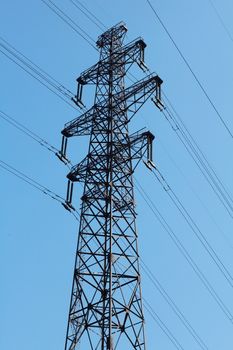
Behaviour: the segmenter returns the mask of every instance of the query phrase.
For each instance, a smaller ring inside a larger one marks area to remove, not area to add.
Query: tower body
[[[141,280],[139,268],[139,258],[137,237],[135,204],[133,182],[133,172],[140,159],[147,156],[146,163],[148,167],[152,167],[152,146],[153,136],[149,131],[139,132],[129,135],[129,122],[136,112],[152,94],[159,104],[159,98],[161,81],[158,76],[150,75],[126,89],[124,80],[126,72],[133,63],[137,63],[140,67],[144,68],[144,52],[145,44],[141,38],[123,47],[123,42],[126,32],[126,26],[121,22],[104,33],[98,38],[97,45],[100,50],[100,59],[98,63],[83,73],[78,79],[78,89],[75,101],[77,105],[82,106],[82,91],[85,84],[96,84],[96,89],[94,105],[82,115],[67,124],[62,132],[63,136],[63,144],[60,156],[65,158],[67,139],[72,136],[90,135],[89,149],[86,157],[77,165],[73,167],[67,176],[69,180],[67,198],[67,208],[73,210],[71,202],[74,182],[82,182],[84,186],[81,207],[79,232],[66,339],[65,350],[81,349],[86,350],[145,349],[144,322],[141,291]]]

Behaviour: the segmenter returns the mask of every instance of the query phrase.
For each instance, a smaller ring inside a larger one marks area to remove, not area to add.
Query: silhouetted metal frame
[[[100,59],[98,63],[81,74],[77,80],[78,86],[75,102],[80,107],[84,106],[82,100],[83,86],[87,84],[96,84],[96,89],[94,106],[77,118],[66,124],[62,131],[63,137],[60,158],[66,159],[67,138],[74,136],[90,135],[90,140],[88,154],[79,164],[73,167],[68,175],[67,207],[72,210],[73,182],[84,182],[84,188],[81,207],[79,231],[65,346],[65,350],[75,350],[80,343],[80,350],[135,349],[145,350],[144,320],[142,303],[139,264],[133,179],[132,175],[139,161],[146,155],[148,168],[153,167],[152,152],[152,142],[154,137],[150,132],[145,130],[129,135],[128,128],[129,122],[151,95],[156,102],[160,96],[161,79],[156,75],[151,74],[125,89],[124,76],[134,62],[144,69],[144,50],[147,44],[140,38],[123,47],[123,41],[127,30],[124,24],[120,23],[106,31],[98,38],[97,45],[100,50]]]

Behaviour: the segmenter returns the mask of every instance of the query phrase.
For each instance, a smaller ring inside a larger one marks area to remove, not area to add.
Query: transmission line
[[[233,201],[232,196],[224,185],[214,169],[211,165],[206,157],[189,131],[178,113],[167,96],[163,90],[163,94],[167,103],[164,103],[165,109],[161,110],[165,118],[168,122],[171,127],[176,133],[179,139],[185,148],[188,153],[191,157],[206,180],[232,219],[233,217],[232,213],[233,209]],[[136,79],[133,75],[131,76]],[[170,110],[169,105],[171,108]]]
[[[180,350],[184,350],[184,348],[183,347],[171,332],[166,325],[161,319],[155,311],[151,306],[149,302],[147,302],[145,298],[141,298],[143,299],[144,307],[150,315],[152,318],[160,328],[166,335],[175,347],[176,349]]]
[[[38,143],[43,147],[44,147],[49,151],[55,154],[56,154],[60,151],[55,147],[50,144],[50,143],[43,139],[38,135],[34,132],[32,131],[14,118],[10,116],[1,110],[0,111],[0,118],[1,118],[14,127]]]
[[[31,177],[28,176],[14,167],[10,165],[4,161],[0,159],[0,167],[26,183],[44,194],[48,196],[52,199],[58,202],[64,206],[67,210],[66,200],[62,197],[38,182]],[[78,211],[74,208],[73,209],[68,211],[74,216],[77,221],[79,221],[79,215]]]
[[[58,195],[54,192],[50,190],[46,187],[41,184],[37,181],[26,175],[22,172],[18,170],[4,161],[0,159],[0,166],[6,170],[11,173],[25,182],[29,184],[36,189],[49,196],[53,199],[61,203],[65,203],[65,199],[59,195]]]
[[[170,39],[181,57],[185,64],[188,68],[197,83],[199,87],[202,91],[209,103],[212,107],[222,124],[230,136],[232,138],[233,138],[233,134],[220,113],[212,100],[204,87],[188,61],[178,46],[170,33],[160,17],[152,4],[150,0],[146,0],[152,11]]]
[[[206,289],[211,295],[220,308],[227,318],[228,320],[233,321],[233,315],[229,309],[225,304],[221,298],[217,293],[204,274],[197,265],[180,240],[172,229],[159,211],[155,204],[136,179],[135,177],[136,187],[139,193],[148,206],[152,212],[174,243],[182,255],[188,263],[202,283]]]
[[[208,0],[216,15],[224,30],[228,37],[231,41],[233,44],[233,37],[230,31],[226,25],[221,15],[220,14],[220,13],[212,0]]]
[[[161,284],[150,269],[145,263],[142,259],[140,259],[142,267],[142,269],[145,273],[153,285],[159,292],[163,297],[168,304],[179,319],[191,335],[200,348],[204,350],[208,350],[208,348],[187,319],[171,297],[170,297]]]
[[[26,60],[27,61],[21,61],[25,64],[31,63],[32,66],[29,65],[27,66],[31,68],[29,69],[35,69],[35,71],[39,76],[40,74],[42,78],[46,80],[52,85],[51,80],[53,83],[55,88],[60,91],[66,96],[70,98],[74,97],[73,96],[73,93],[57,80],[35,63],[25,55],[8,42],[8,41],[1,36],[0,35],[0,39],[9,47],[16,53],[18,54]],[[19,58],[17,55],[16,58]],[[36,68],[38,69],[36,71],[35,67]],[[5,45],[4,48],[6,49]],[[11,51],[8,52],[12,53]],[[51,81],[49,81],[50,78]]]
[[[69,1],[80,11],[93,23],[98,27],[101,31],[106,29],[107,28],[94,14],[83,5],[80,1],[76,0],[77,1],[71,0]]]
[[[19,122],[14,118],[10,116],[1,110],[0,111],[0,118],[1,118],[21,132],[29,137],[36,142],[41,146],[45,148],[49,151],[53,153],[55,155],[60,159],[60,150],[55,147],[49,143],[49,142],[42,138],[37,134],[21,123]],[[72,163],[66,158],[67,159],[63,159],[63,162],[70,170],[72,166]]]
[[[3,38],[0,38],[4,43],[0,42],[0,48],[1,46],[0,52],[31,76],[66,103],[76,110],[76,108],[69,102],[74,95],[66,88],[55,79],[53,78],[47,73],[29,59],[18,50],[17,50]]]
[[[85,5],[84,7],[84,5],[81,1],[77,0],[75,0],[77,4],[78,2],[91,16],[103,26],[103,28],[107,29],[107,26],[90,10],[89,11]]]
[[[45,5],[61,19],[80,36],[90,45],[96,50],[98,51],[96,47],[94,46],[95,42],[86,31],[85,31],[78,25],[67,15],[66,15],[64,11],[59,8],[53,1],[49,0],[41,0]]]
[[[153,174],[157,180],[162,186],[180,213],[183,217],[190,228],[210,257],[215,264],[223,275],[231,287],[233,288],[233,278],[225,265],[221,260],[200,229],[190,214],[184,206],[174,191],[167,182],[161,173],[157,168],[156,170],[152,170]]]
[[[206,157],[190,133],[182,120],[177,113],[173,107],[171,108],[175,111],[176,117],[167,105],[162,112],[165,118],[176,133],[179,139],[193,160],[208,183],[211,187],[215,194],[218,198],[227,211],[229,215],[233,218],[233,200],[230,193],[226,188],[214,169],[213,168],[208,161]],[[180,121],[177,120],[176,115]],[[169,101],[167,97],[165,98]]]
[[[188,185],[193,193],[201,204],[202,206],[205,210],[208,216],[211,220],[219,232],[220,233],[223,235],[225,241],[230,245],[231,249],[233,249],[233,246],[231,242],[223,230],[218,224],[213,216],[203,201],[197,193],[196,191],[187,179],[186,175],[184,173],[181,169],[177,164],[175,160],[174,160],[161,140],[157,135],[157,141],[159,141],[162,147],[173,164],[180,173],[185,180]]]

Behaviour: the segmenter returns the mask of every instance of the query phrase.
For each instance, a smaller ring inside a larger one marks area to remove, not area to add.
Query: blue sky
[[[61,205],[0,168],[1,183],[0,187],[1,199],[0,273],[1,279],[0,348],[10,350],[19,350],[63,349],[71,287],[78,223]],[[83,0],[84,4],[108,27],[122,20],[127,24],[128,32],[126,43],[139,36],[143,37],[147,45],[145,59],[152,72],[156,71],[164,81],[163,89],[230,194],[233,193],[232,139],[226,131],[145,0],[129,1]],[[229,320],[205,288],[136,190],[138,219],[139,247],[141,256],[209,349],[214,350],[231,350],[233,341],[233,322]],[[232,109],[233,71],[233,43],[217,16],[209,0],[185,1],[151,0],[179,47],[187,59],[229,127],[233,132]],[[155,134],[154,157],[155,163],[229,271],[233,274],[232,252],[233,248],[232,220],[162,114],[149,102],[137,115],[131,126],[132,132],[145,126]],[[80,73],[98,60],[98,52],[66,25],[40,1],[9,1],[0,4],[0,35],[11,44],[72,91],[76,89],[75,80]],[[63,125],[75,117],[78,113],[0,53],[1,79],[0,109],[28,127],[55,146],[59,148]],[[67,168],[51,153],[47,151],[0,118],[1,134],[1,159],[61,195],[65,197]],[[153,201],[229,310],[233,313],[232,288],[213,263],[161,186],[142,163],[135,176]],[[184,349],[195,350],[200,348],[142,270],[142,288],[144,296]],[[173,344],[145,310],[147,343],[147,349],[175,349]],[[95,40],[101,31],[91,22],[68,0],[57,0],[56,4],[60,7]],[[230,0],[212,0],[229,31],[233,35],[232,13],[233,5]],[[73,163],[78,163],[87,151],[88,139],[77,138],[69,142],[69,153]],[[74,205],[79,209],[81,189],[76,186]],[[92,104],[93,92],[87,88],[84,93],[88,105]]]

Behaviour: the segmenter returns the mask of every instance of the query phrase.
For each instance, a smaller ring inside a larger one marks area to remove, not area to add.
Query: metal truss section
[[[140,160],[146,159],[145,163],[150,169],[154,166],[152,156],[152,144],[155,136],[145,129],[129,134],[129,123],[135,114],[151,96],[154,102],[161,106],[161,87],[162,81],[156,74],[151,74],[126,89],[124,80],[127,70],[133,63],[144,64],[144,50],[146,46],[142,39],[138,39],[123,47],[123,41],[127,30],[123,22],[106,31],[97,39],[97,45],[100,50],[100,61],[81,75],[78,80],[78,90],[76,104],[81,106],[82,86],[89,83],[97,85],[94,106],[77,118],[66,124],[62,132],[63,137],[61,150],[59,156],[61,160],[66,159],[67,139],[73,136],[90,135],[88,155],[77,165],[73,166],[67,176],[68,181],[66,209],[72,210],[73,187],[75,182],[82,182],[84,186],[81,202],[80,223],[66,338],[65,350],[116,350],[128,349],[145,350],[144,320],[141,291],[141,279],[139,266],[138,235],[136,227],[136,217],[133,178],[133,173]]]
[[[121,66],[123,65],[128,66],[127,69],[134,63],[138,63],[139,67],[144,67],[144,50],[146,46],[142,38],[138,38],[126,46],[125,46],[114,53],[114,64]],[[96,64],[82,73],[78,79],[77,77],[77,82],[82,85],[91,84],[96,84],[99,75],[107,76],[109,68],[111,63],[110,62],[109,57],[107,57],[101,60]],[[114,79],[118,79],[120,77],[114,77]],[[124,76],[126,73],[124,71]],[[76,94],[79,95],[81,94]]]
[[[127,32],[126,24],[123,22],[121,22],[112,27],[108,30],[99,36],[99,37],[96,43],[99,48],[101,49],[100,56],[105,55],[109,55],[109,47],[111,47],[115,49],[121,47],[125,36]]]
[[[153,100],[160,100],[161,94],[161,88],[162,80],[156,75],[150,74],[150,75],[126,89],[125,88],[124,92],[121,91],[116,94],[112,95],[112,116],[113,118],[117,117],[118,118],[128,112],[128,118],[127,122],[133,118],[136,113],[151,95],[155,92],[155,97],[154,95]],[[75,136],[90,135],[92,129],[93,123],[96,131],[102,125],[103,118],[108,118],[109,104],[109,100],[108,98],[100,102],[100,104],[94,106],[82,115],[76,118],[70,122],[66,124],[64,129],[62,130],[62,134],[67,137]]]
[[[154,139],[154,135],[148,131],[141,133],[138,132],[129,137],[127,143],[121,142],[116,143],[114,153],[112,156],[114,161],[118,166],[122,163],[129,161],[137,160],[137,164],[132,167],[132,174],[136,166],[141,159],[142,159],[147,151],[147,164],[153,164],[152,155],[152,142]],[[78,181],[82,182],[86,182],[86,173],[90,171],[99,173],[105,169],[106,163],[106,159],[100,159],[98,155],[96,153],[90,154],[82,161],[77,165],[72,167],[71,171],[67,176],[68,179],[74,182]],[[131,148],[131,153],[127,155],[127,152],[122,159],[122,154],[127,148]]]

